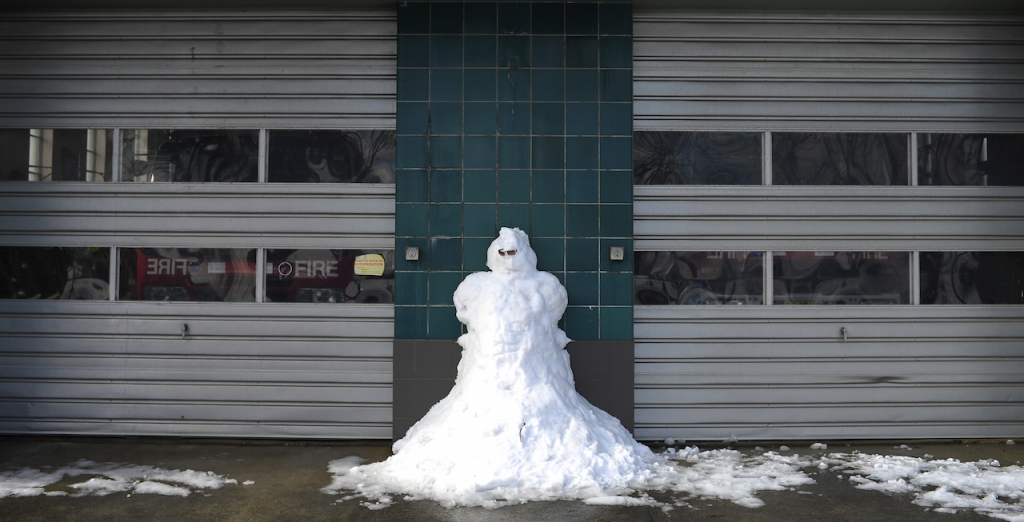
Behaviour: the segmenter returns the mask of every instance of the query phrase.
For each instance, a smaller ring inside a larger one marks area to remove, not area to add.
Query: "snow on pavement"
[[[113,493],[142,494],[155,494],[186,497],[192,493],[221,488],[227,484],[237,484],[236,480],[209,471],[171,470],[149,466],[109,463],[98,463],[86,460],[80,460],[74,464],[52,471],[44,471],[30,468],[0,473],[0,498],[47,495],[52,496],[105,496]],[[67,485],[68,491],[48,491],[47,488],[61,481],[65,478],[90,477],[84,480]]]

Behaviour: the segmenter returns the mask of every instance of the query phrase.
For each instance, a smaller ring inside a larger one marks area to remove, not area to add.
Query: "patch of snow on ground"
[[[81,460],[73,464],[50,472],[28,468],[17,471],[0,473],[0,498],[43,495],[52,496],[61,496],[69,494],[63,491],[46,491],[46,487],[56,484],[66,476],[71,478],[89,476],[86,480],[68,485],[73,496],[101,496],[123,492],[142,494],[146,493],[176,496],[187,496],[195,491],[207,489],[220,489],[226,484],[237,484],[237,481],[211,472],[170,470],[156,467],[110,463],[99,464],[88,460]]]
[[[997,460],[983,460],[965,463],[955,459],[931,460],[915,457],[854,453],[835,453],[828,455],[829,463],[850,475],[850,480],[857,488],[899,494],[913,494],[915,504],[933,509],[938,512],[954,513],[962,509],[970,509],[994,518],[1017,522],[1024,522],[1024,469],[1019,466],[1001,467]]]

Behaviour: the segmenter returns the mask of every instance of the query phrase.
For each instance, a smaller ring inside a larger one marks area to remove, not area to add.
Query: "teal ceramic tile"
[[[556,238],[530,237],[530,243],[538,258],[538,270],[551,272],[564,270],[564,238]]]
[[[464,48],[464,67],[494,68],[497,67],[497,37],[492,35],[486,36],[466,36]],[[487,99],[493,99],[493,94],[492,97]]]
[[[614,305],[631,306],[633,302],[633,273],[620,272],[618,273],[604,273],[600,274],[600,304],[603,306]]]
[[[632,307],[600,307],[600,338],[604,340],[633,340],[633,311]]]
[[[458,170],[435,170],[430,173],[429,187],[430,201],[435,203],[440,202],[462,202],[462,172]]]
[[[582,68],[597,68],[599,64],[599,51],[598,38],[591,36],[582,37],[578,36],[567,36],[565,39],[565,63],[566,67],[571,69]]]
[[[458,34],[462,32],[463,28],[463,4],[460,2],[430,2],[431,10],[430,28],[432,33],[439,34]]]
[[[625,137],[601,137],[600,147],[601,145],[600,164],[602,169],[632,169],[632,136]]]
[[[430,103],[429,128],[431,134],[438,135],[461,135],[463,131],[462,126],[462,102],[434,102]]]
[[[565,185],[564,171],[560,170],[534,170],[532,173],[532,201],[536,203],[542,202],[553,203],[562,203],[564,200],[564,183]]]
[[[419,202],[423,202],[427,201],[428,189],[428,176],[426,170],[398,170],[396,174],[396,202],[402,203]]]
[[[563,135],[565,130],[564,125],[565,104],[561,103],[532,103],[532,133],[535,135]]]
[[[566,97],[567,101],[597,101],[599,97],[599,74],[597,70],[566,70]]]
[[[632,101],[632,85],[631,70],[600,70],[600,100],[606,102],[628,102]]]
[[[585,170],[581,171],[566,171],[566,202],[571,203],[596,203],[599,199],[599,176],[597,172],[592,170]]]
[[[574,306],[566,308],[565,319],[565,330],[568,337],[574,340],[591,340],[599,338],[599,308],[595,306],[588,307],[584,306]]]
[[[466,34],[496,34],[497,8],[496,3],[471,3],[466,4],[464,8],[465,30]]]
[[[529,235],[530,233],[530,205],[526,204],[499,204],[497,217],[498,221],[498,228],[503,227],[508,227],[510,228],[517,227],[524,231]]]
[[[528,34],[530,31],[530,3],[498,3],[498,32],[501,34]]]
[[[461,324],[457,319],[454,306],[429,306],[429,339],[457,339],[461,334]]]
[[[464,117],[466,134],[475,135],[493,135],[497,134],[497,105],[493,102],[467,102],[465,105],[465,115]]]
[[[398,134],[427,134],[429,117],[428,104],[423,102],[398,102],[396,110],[396,130]]]
[[[424,3],[413,2],[400,4],[398,11],[398,34],[421,33],[429,33],[429,3]]]
[[[632,20],[631,5],[627,3],[601,3],[599,6],[599,33],[605,35],[632,35]]]
[[[594,103],[568,103],[566,106],[566,135],[597,135],[599,132],[599,113],[598,104]]]
[[[423,306],[395,306],[395,321],[394,334],[396,339],[427,339],[427,307]]]
[[[530,139],[526,136],[499,136],[498,141],[498,168],[519,169],[530,168]]]
[[[568,303],[570,306],[583,305],[599,305],[599,279],[597,273],[582,273],[570,272],[566,274],[566,288],[568,295]]]
[[[598,249],[599,243],[597,239],[582,239],[570,237],[566,239],[566,269],[570,271],[596,271],[600,265],[600,261],[598,257]]]
[[[497,41],[498,43],[498,55],[497,53],[498,67],[501,69],[509,69],[526,68],[530,67],[530,37],[526,36],[499,36]]]
[[[460,168],[462,165],[462,140],[461,136],[431,136],[429,144],[430,154],[430,166],[433,168]]]
[[[533,68],[560,68],[564,67],[564,37],[560,35],[558,36],[532,36],[532,55],[531,62]]]
[[[438,271],[461,270],[462,250],[462,238],[430,238],[429,242],[430,258],[430,270]]]
[[[397,75],[397,99],[400,101],[424,101],[428,99],[429,89],[429,69],[399,69]]]
[[[601,171],[600,176],[600,201],[603,203],[632,203],[633,175],[631,171]]]
[[[595,3],[570,3],[566,5],[566,34],[597,34],[598,30],[598,5]]]
[[[564,168],[564,154],[565,146],[563,136],[536,136],[532,138],[532,166],[536,169],[559,169]]]
[[[498,202],[530,202],[530,171],[526,170],[498,170]]]
[[[431,69],[430,78],[430,95],[431,101],[459,101],[463,99],[462,87],[463,85],[462,69]]]
[[[464,71],[465,83],[465,89],[464,93],[466,101],[492,101],[496,99],[497,88],[496,79],[497,70],[493,69],[468,69]]]
[[[619,68],[628,69],[632,67],[632,38],[627,36],[602,36],[599,41],[600,63],[600,67],[605,68]]]
[[[565,224],[565,207],[561,204],[534,204],[532,207],[532,225],[533,237],[555,237],[560,238],[564,236]]]
[[[463,67],[463,39],[461,35],[450,35],[432,34],[430,37],[429,49],[430,61],[430,67],[434,68],[441,67]]]
[[[465,136],[464,141],[465,147],[464,158],[465,168],[493,168],[496,164],[496,156],[495,152],[496,142],[496,136]]]
[[[424,271],[429,270],[429,251],[427,239],[422,237],[416,238],[407,238],[397,237],[395,243],[395,267],[397,271]],[[404,255],[406,246],[414,246],[419,248],[420,256],[420,260],[416,261],[405,261]]]
[[[595,237],[599,235],[599,227],[598,222],[599,214],[597,205],[569,204],[566,208],[566,235],[569,237]]]
[[[396,141],[397,147],[397,168],[424,168],[428,166],[428,141],[426,136],[398,136]]]
[[[605,204],[601,206],[600,215],[600,233],[602,237],[632,237],[633,227],[633,220],[632,205]]]
[[[599,165],[598,137],[566,137],[566,168],[571,169],[596,169]]]
[[[532,3],[532,34],[562,34],[565,32],[564,23],[565,18],[564,13],[564,5],[560,3]]]
[[[505,135],[525,135],[530,134],[531,108],[530,103],[520,102],[518,103],[497,103],[497,110],[498,133]]]
[[[429,235],[432,237],[462,237],[462,209],[461,204],[455,203],[440,203],[429,205]]]
[[[467,237],[485,237],[492,238],[496,236],[496,207],[493,203],[485,204],[474,204],[468,203],[464,205],[464,235]]]
[[[529,101],[530,97],[530,81],[531,77],[529,69],[503,70],[499,69],[498,82],[498,101]]]
[[[398,55],[397,59],[398,67],[429,67],[429,37],[420,35],[400,35],[397,37],[398,47]]]
[[[600,128],[602,136],[632,136],[632,120],[633,116],[631,103],[602,103],[600,106]]]
[[[461,272],[431,272],[429,275],[429,305],[453,305],[453,296],[454,292],[463,279]]]
[[[464,201],[469,202],[488,202],[492,203],[496,201],[496,175],[495,170],[466,170],[464,176]]]
[[[486,252],[490,244],[496,236],[496,233],[492,233],[489,237],[475,238],[464,238],[465,249],[464,256],[464,270],[468,272],[488,270],[486,263]]]
[[[601,238],[599,250],[601,252],[600,261],[600,270],[607,272],[627,272],[632,274],[633,270],[633,252],[632,239],[626,238]],[[610,248],[614,246],[625,248],[625,255],[623,261],[612,261],[610,258]]]
[[[533,71],[532,80],[532,101],[562,101],[565,99],[564,90],[564,71],[560,69],[539,69]]]
[[[395,272],[395,305],[425,305],[427,302],[427,272]]]

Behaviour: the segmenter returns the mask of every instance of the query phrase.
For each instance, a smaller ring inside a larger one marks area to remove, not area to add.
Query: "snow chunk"
[[[61,496],[69,493],[61,491],[47,492],[45,488],[62,480],[65,476],[72,477],[89,476],[86,480],[67,486],[74,492],[74,496],[103,496],[115,493],[148,493],[177,496],[186,496],[195,490],[220,489],[226,484],[237,483],[234,479],[229,479],[211,472],[169,470],[157,467],[110,463],[100,464],[84,459],[49,473],[27,468],[19,471],[0,473],[0,498],[11,496],[35,496],[45,494],[49,496]]]
[[[810,447],[811,449],[818,450],[822,450],[827,449],[827,445],[822,443],[813,443]]]

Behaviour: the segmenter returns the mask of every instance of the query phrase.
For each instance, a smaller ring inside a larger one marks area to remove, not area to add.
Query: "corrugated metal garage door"
[[[1024,429],[1024,310],[1018,306],[775,306],[636,306],[636,436],[641,439],[774,439],[1016,436]],[[638,12],[634,18],[635,130],[858,131],[1024,131],[1024,20],[881,16],[786,16],[704,15]],[[636,251],[867,250],[1024,250],[1024,191],[1014,187],[986,187],[636,186],[634,235]]]
[[[27,301],[0,301],[0,433],[35,433],[260,437],[391,438],[392,305],[316,305],[290,304]],[[55,14],[7,16],[0,24],[0,127],[89,128],[395,129],[396,16],[394,12],[324,13]],[[256,184],[50,183],[8,182],[0,185],[0,245],[46,246],[394,249],[394,184]]]

